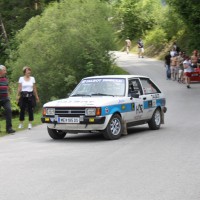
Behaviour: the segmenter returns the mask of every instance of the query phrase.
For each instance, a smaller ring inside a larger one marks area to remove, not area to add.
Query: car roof
[[[102,75],[100,76],[93,76],[82,78],[84,79],[99,78],[123,78],[127,79],[134,78],[149,78],[149,77],[141,75]]]

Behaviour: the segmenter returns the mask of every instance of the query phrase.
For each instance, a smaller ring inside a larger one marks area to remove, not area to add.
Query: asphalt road
[[[144,58],[139,58],[135,55],[122,52],[115,52],[117,58],[116,62],[123,68],[132,74],[137,74],[148,75],[157,83],[167,96],[167,104],[168,110],[166,114],[165,123],[159,131],[150,131],[146,125],[131,128],[128,135],[114,141],[106,141],[100,134],[93,134],[67,135],[65,139],[61,141],[54,141],[48,136],[45,125],[34,127],[31,131],[27,130],[19,132],[14,135],[10,135],[0,138],[0,200],[94,200],[200,200],[200,125],[199,121],[200,117],[200,83],[191,84],[192,89],[187,89],[184,84],[180,84],[174,81],[169,81],[165,79],[165,70],[163,62],[152,59]]]

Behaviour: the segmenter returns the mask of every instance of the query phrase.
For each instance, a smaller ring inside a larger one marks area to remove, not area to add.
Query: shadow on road
[[[99,142],[111,142],[114,140],[107,140],[104,138],[102,133],[88,133],[70,134],[71,133],[67,134],[65,138],[60,140],[50,140],[50,142],[58,142],[60,143],[71,142],[69,143],[74,142],[93,142],[91,143],[96,142],[94,143]],[[128,135],[126,136],[121,135],[123,136],[119,139],[121,140],[125,139],[129,139],[135,136],[145,134],[153,132],[147,127],[143,126],[140,127],[132,127],[128,128]],[[49,140],[48,141],[49,143]]]

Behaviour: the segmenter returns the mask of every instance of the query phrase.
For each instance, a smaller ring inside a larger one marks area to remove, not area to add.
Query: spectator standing
[[[200,68],[200,53],[198,56],[197,67]]]
[[[184,70],[184,74],[186,78],[186,80],[187,88],[191,88],[190,85],[191,72],[193,71],[191,67],[191,61],[190,61],[188,56],[187,55],[183,63]]]
[[[183,70],[184,72],[183,63],[184,59],[182,55],[182,51],[181,53],[180,51],[177,57],[177,61],[178,75],[178,81],[179,83],[183,83]]]
[[[169,80],[171,79],[171,74],[170,65],[171,59],[170,50],[166,56],[165,55],[165,60],[166,74],[166,79]]]
[[[175,81],[177,77],[178,70],[177,65],[177,56],[175,53],[171,58],[170,66],[171,72],[171,76],[172,80],[174,80]]]
[[[170,52],[171,57],[174,57],[177,53],[176,48],[174,46]]]
[[[26,66],[23,69],[24,76],[20,77],[18,83],[18,87],[17,100],[19,101],[20,111],[20,115],[19,117],[20,123],[18,128],[23,128],[23,122],[25,118],[25,112],[26,108],[28,109],[29,119],[28,129],[31,129],[32,127],[32,122],[34,119],[33,108],[35,107],[36,101],[39,102],[39,99],[36,87],[36,82],[34,77],[32,76],[31,75],[31,68]]]
[[[138,55],[139,59],[141,56],[143,59],[144,49],[144,45],[142,39],[140,38],[137,43],[138,45]]]
[[[127,39],[125,41],[125,46],[127,54],[129,54],[131,47],[131,41],[128,36]]]
[[[197,68],[198,58],[198,52],[199,51],[195,50],[194,49],[193,54],[191,57],[191,67],[194,68],[192,69]]]
[[[12,129],[12,113],[10,101],[9,96],[9,91],[8,80],[6,76],[7,71],[5,66],[4,65],[0,65],[0,107],[2,106],[4,108],[6,117],[6,132],[10,134],[15,132],[16,131]]]
[[[179,45],[178,47],[176,42],[174,42],[173,44],[173,48],[178,54],[180,51]]]

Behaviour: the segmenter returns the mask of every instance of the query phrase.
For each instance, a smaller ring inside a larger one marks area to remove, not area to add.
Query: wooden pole
[[[35,10],[38,10],[38,0],[35,0]]]
[[[1,14],[0,15],[0,26],[2,30],[2,34],[6,42],[7,43],[8,43],[8,39],[7,35],[3,22]]]

